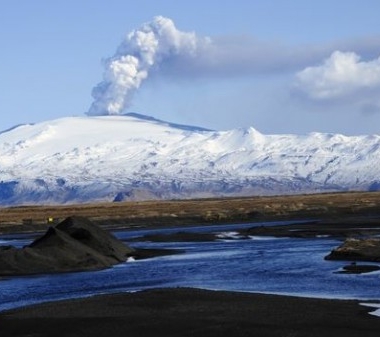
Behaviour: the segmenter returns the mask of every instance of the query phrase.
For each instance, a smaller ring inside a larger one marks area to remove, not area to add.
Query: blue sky
[[[93,87],[104,80],[104,60],[113,56],[128,32],[139,29],[159,15],[171,20],[179,32],[192,33],[200,41],[211,41],[208,46],[197,48],[195,56],[164,54],[135,91],[128,107],[123,112],[133,111],[178,123],[193,124],[220,130],[251,126],[264,133],[292,133],[303,134],[315,131],[348,134],[380,134],[380,25],[379,20],[380,0],[321,0],[317,1],[283,0],[262,1],[248,0],[221,1],[129,0],[68,0],[64,1],[40,0],[0,0],[0,37],[2,44],[0,54],[0,131],[18,124],[38,122],[68,116],[85,116],[94,100],[91,94]]]

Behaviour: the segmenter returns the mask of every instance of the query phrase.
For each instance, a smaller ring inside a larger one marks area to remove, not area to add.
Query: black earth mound
[[[104,269],[125,261],[129,256],[133,256],[135,250],[129,247],[108,232],[93,224],[90,220],[80,217],[69,217],[54,227],[50,227],[44,235],[29,245],[19,249],[10,246],[0,247],[0,276],[7,276],[24,275],[48,273],[83,271]]]

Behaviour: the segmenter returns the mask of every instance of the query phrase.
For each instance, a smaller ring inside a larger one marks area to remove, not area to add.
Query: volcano
[[[134,113],[120,116],[69,117],[30,125],[21,125],[0,133],[0,205],[85,203],[84,202],[191,198],[311,193],[328,191],[375,190],[380,189],[380,135],[369,135],[349,137],[339,134],[312,133],[305,135],[264,135],[252,127],[221,131],[215,131],[198,127],[176,124]]]

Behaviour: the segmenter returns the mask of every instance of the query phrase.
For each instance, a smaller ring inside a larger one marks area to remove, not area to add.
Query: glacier
[[[68,117],[32,124],[20,125],[0,133],[0,205],[59,204],[109,201],[192,198],[310,193],[329,191],[380,190],[380,135],[347,136],[335,134],[312,133],[304,135],[264,135],[252,127],[218,131],[171,123],[134,113],[116,116]]]

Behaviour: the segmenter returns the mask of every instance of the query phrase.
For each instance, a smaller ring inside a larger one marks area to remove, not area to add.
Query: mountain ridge
[[[265,135],[251,127],[221,131],[217,131],[167,122],[151,117],[135,113],[129,113],[121,116],[67,117],[34,124],[26,124],[0,132],[0,205],[81,203],[85,202],[160,199],[168,199],[309,193],[328,191],[379,190],[380,135],[346,136],[339,134],[312,133],[305,135]]]

